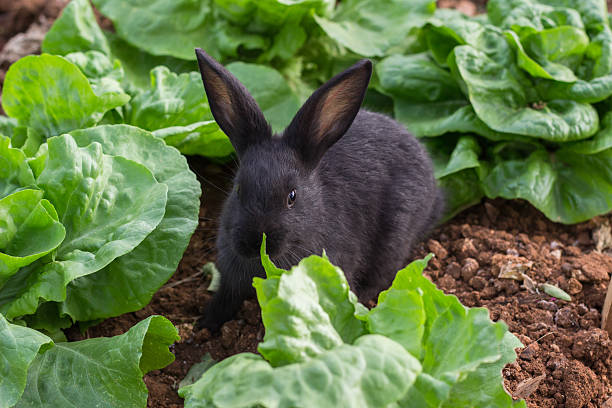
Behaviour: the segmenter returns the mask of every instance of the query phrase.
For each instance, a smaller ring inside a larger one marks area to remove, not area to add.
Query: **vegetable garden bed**
[[[607,333],[599,328],[606,289],[612,270],[612,248],[606,247],[612,215],[600,216],[572,227],[554,223],[524,201],[486,200],[436,229],[415,251],[414,257],[422,258],[430,252],[435,254],[424,274],[446,293],[456,295],[465,306],[487,306],[492,320],[502,319],[526,347],[518,350],[519,358],[503,370],[505,388],[515,397],[525,398],[529,407],[563,407],[572,408],[612,406],[612,343]],[[154,296],[150,304],[142,310],[109,319],[80,333],[76,326],[66,331],[69,341],[122,334],[149,315],[164,315],[178,328],[181,340],[170,347],[177,359],[164,369],[152,371],[144,377],[149,390],[148,407],[183,407],[177,391],[188,370],[208,353],[217,361],[245,351],[254,352],[265,335],[257,300],[246,301],[236,319],[225,324],[216,336],[205,330],[193,332],[193,323],[204,313],[211,296],[207,290],[211,277],[202,272],[204,265],[215,260],[214,242],[217,216],[233,171],[231,166],[211,164],[203,158],[189,157],[189,165],[198,176],[204,192],[201,201],[199,223],[176,273]],[[52,20],[58,11],[39,2],[23,0],[22,11],[11,2],[14,11],[28,21],[36,21],[36,12]],[[458,6],[464,10],[483,11],[483,1],[449,0],[438,2],[444,6]],[[549,296],[540,285],[546,283],[559,287],[572,296],[569,302]],[[0,32],[2,43],[28,26],[15,23],[14,32]]]
[[[525,397],[528,393],[520,383],[526,380],[539,379],[539,387],[527,397],[528,407],[601,407],[612,395],[612,384],[609,379],[612,374],[611,342],[607,334],[599,328],[607,282],[604,278],[612,268],[612,257],[596,253],[593,233],[612,220],[612,216],[599,217],[589,222],[571,226],[552,223],[526,202],[494,200],[475,206],[438,229],[415,252],[415,257],[422,257],[432,251],[435,255],[425,273],[444,293],[455,294],[465,306],[486,306],[493,320],[502,319],[527,347],[519,352],[519,359],[504,369],[505,386],[513,395]],[[224,194],[216,188],[226,189],[228,185],[231,168],[208,165],[199,159],[193,158],[189,161],[193,169],[209,181],[200,180],[207,193],[200,210],[200,223],[176,274],[154,297],[152,302],[143,310],[108,320],[80,335],[76,329],[71,332],[71,339],[119,334],[150,314],[166,315],[178,328],[182,339],[172,349],[176,356],[176,361],[164,369],[152,372],[144,378],[149,388],[149,407],[182,407],[183,401],[177,394],[178,385],[193,364],[198,363],[207,352],[217,361],[242,352],[255,352],[264,334],[256,299],[245,302],[237,318],[225,324],[218,335],[212,336],[206,329],[192,333],[193,323],[205,310],[205,303],[211,298],[207,289],[211,278],[202,279],[201,271],[204,264],[214,259],[215,218]],[[524,272],[537,283],[551,282],[572,294],[572,303],[554,299],[543,292],[532,293],[515,280],[498,278],[500,269],[513,261],[532,266]]]

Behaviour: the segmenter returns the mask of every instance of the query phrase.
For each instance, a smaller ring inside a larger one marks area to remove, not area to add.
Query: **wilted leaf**
[[[547,376],[544,374],[536,377],[529,378],[522,381],[518,384],[513,395],[516,398],[523,398],[523,399],[527,398],[536,391],[539,386],[540,382]]]
[[[595,243],[597,252],[601,252],[607,249],[612,249],[612,229],[608,220],[604,220],[593,232],[593,239]]]
[[[561,299],[569,302],[571,299],[570,295],[558,287],[554,285],[546,283],[544,283],[539,285],[539,288],[549,295],[559,299]]]
[[[221,282],[221,276],[214,262],[208,262],[202,267],[202,271],[204,276],[211,275],[211,280],[207,290],[213,292],[217,291]]]
[[[524,280],[525,273],[531,269],[533,265],[533,261],[521,262],[508,261],[500,267],[500,271],[497,278],[508,279],[512,279],[520,281]]]

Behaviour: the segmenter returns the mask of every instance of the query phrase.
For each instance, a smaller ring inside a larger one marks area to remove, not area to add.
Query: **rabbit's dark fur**
[[[316,91],[303,106],[287,129],[281,135],[273,135],[256,103],[237,79],[198,48],[197,55],[206,91],[213,115],[236,149],[240,162],[233,189],[226,201],[222,212],[217,242],[217,266],[221,274],[221,284],[198,326],[215,330],[234,315],[244,299],[253,294],[252,281],[254,276],[265,276],[258,253],[264,232],[267,236],[267,251],[278,267],[288,268],[307,255],[326,252],[332,262],[342,268],[352,289],[362,301],[367,301],[389,286],[398,270],[405,265],[413,245],[437,222],[443,207],[442,195],[437,187],[429,157],[419,142],[394,120],[381,114],[359,110],[371,75],[371,63],[365,59],[335,77]],[[295,203],[288,209],[288,195],[295,188]]]

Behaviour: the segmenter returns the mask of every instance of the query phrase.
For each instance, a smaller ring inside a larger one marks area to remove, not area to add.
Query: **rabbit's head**
[[[227,199],[224,209],[221,228],[227,228],[231,235],[231,244],[239,255],[245,258],[258,258],[263,233],[267,234],[267,251],[272,257],[288,263],[296,261],[297,255],[304,247],[313,223],[320,222],[325,186],[320,183],[317,176],[317,171],[325,152],[345,134],[360,109],[372,71],[371,61],[363,60],[333,78],[316,91],[303,105],[284,132],[274,135],[255,101],[242,84],[225,68],[201,50],[197,48],[196,53],[208,101],[214,118],[229,138],[236,151],[240,165],[234,180],[234,186]]]

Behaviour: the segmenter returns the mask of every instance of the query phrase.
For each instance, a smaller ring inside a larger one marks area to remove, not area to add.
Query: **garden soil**
[[[517,349],[518,360],[503,369],[504,385],[513,396],[526,398],[529,407],[591,408],[600,407],[612,408],[612,343],[607,333],[600,329],[601,311],[612,267],[612,251],[605,246],[612,238],[609,234],[612,216],[603,216],[582,224],[566,226],[551,222],[527,203],[520,201],[487,200],[434,230],[430,237],[415,247],[414,258],[423,256],[430,252],[436,254],[424,273],[446,293],[455,295],[468,307],[487,307],[493,320],[503,320],[526,347]],[[256,352],[257,344],[263,339],[264,331],[257,302],[253,300],[245,301],[236,319],[225,324],[216,335],[205,330],[193,332],[193,323],[205,313],[211,294],[207,289],[211,277],[203,276],[202,267],[215,259],[214,242],[219,211],[233,172],[232,167],[214,165],[198,158],[189,158],[190,166],[198,175],[204,191],[198,227],[174,276],[154,297],[151,303],[142,310],[110,319],[81,333],[76,327],[66,332],[71,340],[120,334],[151,314],[165,315],[178,327],[181,340],[170,348],[177,360],[164,369],[151,372],[144,378],[149,390],[148,407],[170,408],[183,407],[183,402],[175,392],[190,367],[208,354],[217,361],[240,352]],[[0,1],[0,83],[15,50],[23,55],[38,51],[41,37],[67,0]],[[440,0],[440,5],[459,8],[470,14],[483,11],[485,1]],[[546,283],[557,286],[573,296],[570,302],[557,299],[545,293],[540,285]],[[25,42],[22,50],[14,37],[27,33],[33,40]],[[18,45],[7,48],[12,41]]]

